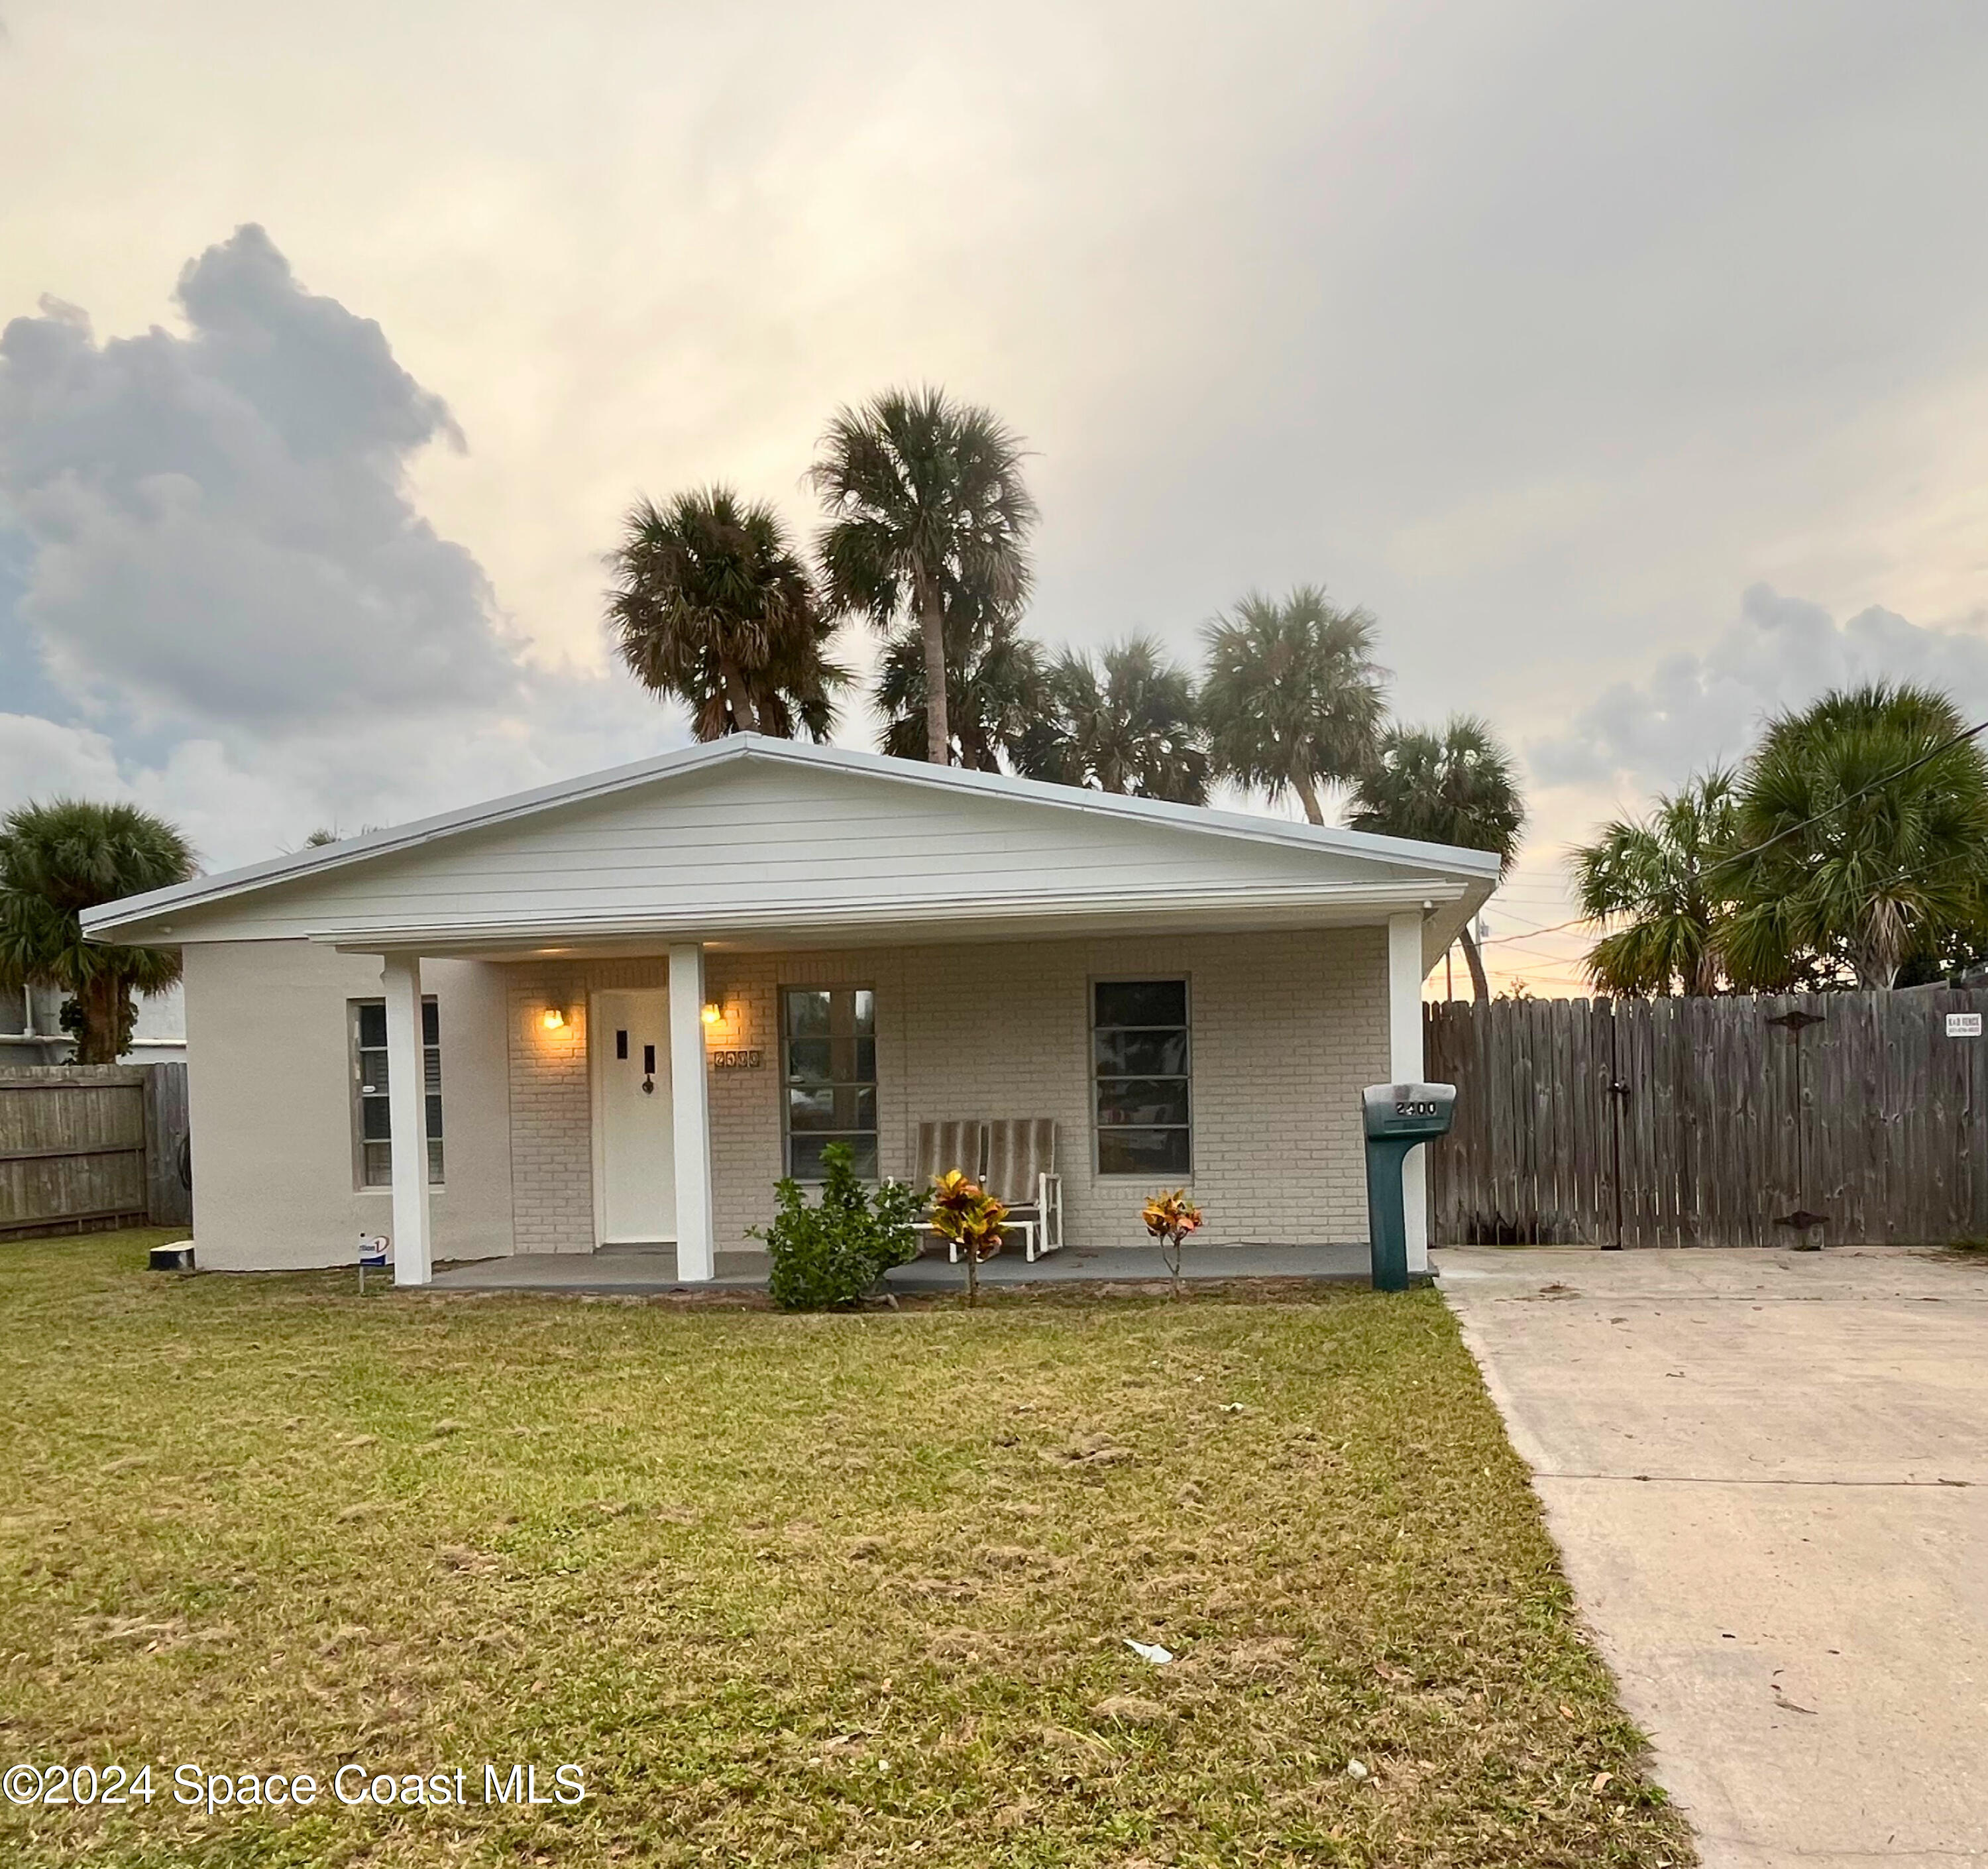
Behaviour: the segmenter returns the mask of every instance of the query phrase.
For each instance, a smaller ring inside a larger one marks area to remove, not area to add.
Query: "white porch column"
[[[1391,915],[1388,923],[1391,1079],[1396,1083],[1420,1082],[1425,1072],[1422,993],[1424,972],[1422,914],[1412,912]],[[1402,1166],[1408,1268],[1412,1275],[1428,1270],[1425,1147],[1412,1150]]]
[[[431,1279],[431,1244],[426,1122],[425,1051],[423,1040],[422,993],[418,956],[385,957],[382,971],[387,1027],[394,1275],[396,1285],[427,1285]]]
[[[683,1282],[703,1282],[715,1277],[715,1238],[710,1153],[708,1080],[702,1014],[705,1001],[704,954],[699,944],[673,945],[668,950],[669,1025],[674,1128],[678,1276]]]

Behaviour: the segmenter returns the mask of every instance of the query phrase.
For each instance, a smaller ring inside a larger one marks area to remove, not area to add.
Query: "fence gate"
[[[1462,1003],[1432,1005],[1425,1023],[1428,1075],[1459,1086],[1455,1130],[1429,1156],[1433,1237],[1445,1243],[1565,1241],[1628,1246],[1944,1241],[1988,1237],[1988,1038],[1966,1035],[1969,1015],[1988,1012],[1988,991],[1942,989],[1772,997]]]

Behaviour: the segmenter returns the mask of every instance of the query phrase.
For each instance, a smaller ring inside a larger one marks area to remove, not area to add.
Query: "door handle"
[[[654,1044],[645,1044],[643,1048],[643,1068],[645,1078],[641,1088],[644,1095],[653,1095],[654,1079],[656,1067],[656,1050]]]

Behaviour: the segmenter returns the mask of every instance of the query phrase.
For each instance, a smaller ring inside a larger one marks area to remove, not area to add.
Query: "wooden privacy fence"
[[[1429,1150],[1432,1237],[1441,1243],[1580,1242],[1630,1246],[1938,1242],[1988,1237],[1988,1038],[1964,1035],[1988,1010],[1988,990],[1939,989],[1789,996],[1440,1004],[1427,1009],[1427,1075],[1459,1089],[1453,1133]]]
[[[82,1230],[122,1224],[191,1224],[191,1149],[187,1116],[186,1066],[182,1063],[136,1066],[48,1066],[0,1071],[0,1239]]]

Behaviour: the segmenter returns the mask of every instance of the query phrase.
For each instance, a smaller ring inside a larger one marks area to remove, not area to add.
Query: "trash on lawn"
[[[1367,1766],[1356,1758],[1348,1760],[1345,1769],[1347,1776],[1357,1781],[1364,1781],[1369,1778],[1370,1772]]]
[[[1175,1657],[1172,1651],[1162,1646],[1144,1643],[1131,1638],[1125,1638],[1125,1644],[1142,1659],[1155,1665],[1165,1665],[1174,1661]]]

